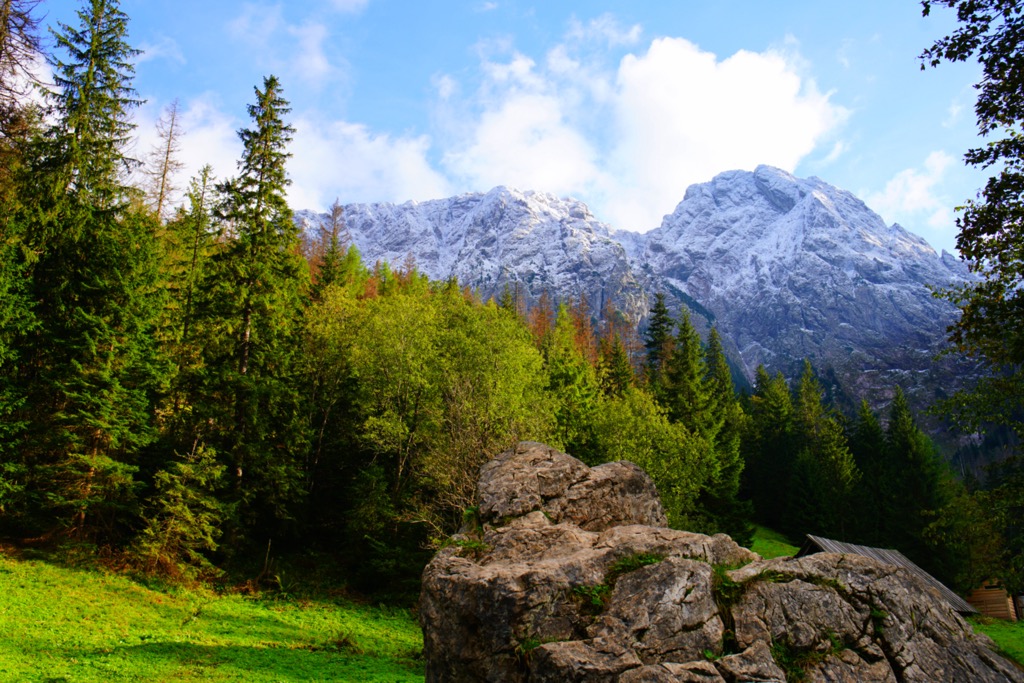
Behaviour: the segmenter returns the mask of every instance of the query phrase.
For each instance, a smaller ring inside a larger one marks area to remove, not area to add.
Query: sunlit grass
[[[1001,653],[1024,666],[1024,623],[983,617],[979,617],[970,619],[975,630],[986,634],[995,641]]]
[[[754,539],[750,549],[767,559],[784,556],[794,556],[800,549],[794,545],[784,535],[759,525],[755,525]]]
[[[14,560],[0,555],[0,681],[386,681],[391,682],[422,681],[422,637],[414,618],[405,610],[322,601],[258,599],[235,594],[222,595],[206,590],[153,590],[120,575],[58,567],[40,561]]]

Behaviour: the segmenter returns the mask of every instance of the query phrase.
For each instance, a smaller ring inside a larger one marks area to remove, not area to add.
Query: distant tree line
[[[318,235],[301,235],[285,199],[291,127],[280,81],[271,75],[254,92],[236,176],[218,180],[204,167],[178,196],[174,183],[181,134],[176,104],[161,119],[159,143],[143,164],[127,156],[136,99],[126,17],[115,0],[84,0],[75,24],[54,28],[55,53],[48,56],[56,81],[41,106],[18,95],[24,54],[39,51],[32,2],[17,2],[2,36],[22,51],[0,51],[2,112],[0,184],[0,533],[26,541],[87,543],[111,549],[145,571],[187,579],[213,575],[227,565],[307,550],[335,554],[353,583],[367,590],[412,591],[430,551],[460,526],[483,462],[522,439],[545,441],[593,465],[622,458],[635,462],[653,476],[674,527],[709,533],[725,532],[748,544],[756,521],[798,537],[806,532],[897,548],[963,587],[993,568],[991,558],[1010,547],[1004,527],[985,516],[986,501],[953,479],[897,389],[884,426],[866,404],[852,421],[828,406],[810,363],[794,387],[759,368],[752,394],[738,395],[717,331],[702,339],[685,312],[674,319],[658,294],[643,336],[615,310],[591,311],[584,299],[554,303],[547,295],[529,309],[510,291],[488,302],[455,281],[429,281],[409,258],[400,266],[364,263],[346,235],[342,206],[336,201]],[[951,539],[975,519],[985,519],[988,546]]]

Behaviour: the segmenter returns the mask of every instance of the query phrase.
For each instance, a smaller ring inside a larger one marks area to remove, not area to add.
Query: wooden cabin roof
[[[805,542],[796,556],[801,557],[819,552],[846,554],[854,554],[872,558],[886,564],[906,569],[937,590],[948,603],[960,614],[977,614],[978,610],[961,597],[907,558],[897,550],[868,547],[834,540],[808,534]]]

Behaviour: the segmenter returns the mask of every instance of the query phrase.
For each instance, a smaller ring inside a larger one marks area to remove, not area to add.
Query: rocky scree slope
[[[476,514],[424,570],[421,603],[428,682],[703,681],[887,681],[904,683],[952,681],[1024,682],[1024,673],[993,652],[991,641],[971,629],[938,594],[905,571],[862,557],[827,554],[765,561],[724,535],[708,536],[669,529],[653,483],[641,469],[625,461],[592,467],[540,443],[524,442],[486,464],[480,474]]]

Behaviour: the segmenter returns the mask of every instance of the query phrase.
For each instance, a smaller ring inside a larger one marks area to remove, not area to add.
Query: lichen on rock
[[[939,596],[908,573],[867,558],[830,554],[765,561],[722,534],[710,536],[670,529],[653,483],[641,469],[625,461],[592,467],[543,444],[524,441],[482,467],[475,516],[449,546],[439,551],[424,571],[420,609],[428,683],[580,681],[635,683],[669,681],[733,682],[738,681],[1024,681],[1021,671],[999,656]]]

